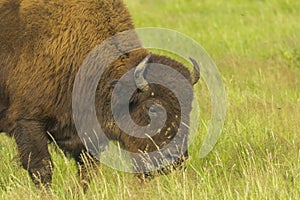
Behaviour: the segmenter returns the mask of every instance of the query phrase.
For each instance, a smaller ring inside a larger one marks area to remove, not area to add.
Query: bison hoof
[[[46,166],[48,167],[44,167],[37,169],[32,169],[29,171],[31,178],[36,186],[39,188],[48,188],[50,185],[52,181],[52,172],[50,168],[50,167]]]

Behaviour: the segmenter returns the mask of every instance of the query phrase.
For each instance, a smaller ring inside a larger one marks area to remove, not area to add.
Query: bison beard
[[[121,0],[83,0],[77,1],[51,0],[47,1],[41,0],[34,1],[28,0],[0,0],[0,130],[15,138],[20,156],[23,168],[27,169],[35,184],[47,184],[51,182],[52,174],[52,164],[50,155],[48,151],[48,142],[54,140],[63,151],[71,156],[77,161],[82,172],[86,171],[83,159],[85,157],[92,159],[79,137],[75,128],[72,110],[72,90],[76,75],[86,55],[95,47],[108,38],[121,32],[134,29],[133,23],[125,6]],[[138,50],[125,53],[111,64],[107,69],[100,80],[96,94],[96,110],[98,119],[108,139],[120,142],[123,148],[131,152],[153,152],[171,142],[177,142],[178,146],[187,145],[188,127],[184,127],[183,134],[178,141],[172,141],[177,132],[181,122],[189,125],[189,116],[182,116],[180,106],[174,94],[162,86],[147,83],[145,63],[157,63],[169,66],[185,77],[193,85],[199,80],[199,73],[197,69],[192,73],[182,64],[164,56],[155,55],[149,56],[149,52],[141,46]],[[160,111],[162,106],[165,110],[168,118],[159,133],[149,138],[139,138],[126,134],[116,126],[110,105],[115,82],[131,69],[136,68],[136,78],[133,74],[131,79],[122,84],[134,84],[139,88],[132,96],[129,107],[131,116],[135,123],[142,126],[149,124],[149,115]],[[170,152],[182,156],[169,164],[175,168],[187,158],[188,154],[178,149],[171,149]],[[135,35],[131,38],[125,38],[122,45],[129,46],[133,43],[139,43],[139,38]],[[137,168],[145,167],[141,157],[136,157]],[[191,110],[192,98],[186,98],[187,110]],[[159,173],[168,173],[172,167],[162,169]],[[118,44],[114,44],[115,51],[122,51]],[[196,69],[197,64],[192,60]],[[82,179],[87,178],[83,174]]]

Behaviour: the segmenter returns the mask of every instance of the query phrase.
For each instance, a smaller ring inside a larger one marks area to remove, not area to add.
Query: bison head
[[[119,141],[124,149],[132,153],[133,161],[135,169],[140,175],[152,176],[154,171],[165,174],[177,168],[181,167],[183,162],[188,158],[187,142],[188,136],[190,119],[189,117],[192,107],[193,93],[192,86],[200,79],[199,68],[196,62],[192,58],[191,60],[194,65],[194,69],[192,73],[182,64],[165,56],[153,55],[151,53],[147,55],[143,54],[130,53],[125,55],[112,65],[114,69],[111,68],[104,73],[104,77],[111,77],[110,84],[110,95],[104,95],[108,99],[104,102],[111,102],[111,107],[106,105],[100,106],[98,113],[100,123],[104,129],[108,138]],[[103,90],[103,87],[98,89]]]

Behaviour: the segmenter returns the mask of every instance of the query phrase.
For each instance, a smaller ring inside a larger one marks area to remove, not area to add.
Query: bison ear
[[[192,85],[194,85],[199,81],[200,77],[200,69],[199,65],[196,60],[190,57],[190,59],[194,67],[192,73],[191,72],[191,77]]]

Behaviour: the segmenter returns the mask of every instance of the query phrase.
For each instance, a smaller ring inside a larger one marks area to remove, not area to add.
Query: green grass
[[[88,192],[84,194],[81,190],[77,189],[78,183],[74,161],[64,157],[56,147],[50,146],[55,166],[53,185],[49,194],[35,188],[25,171],[20,166],[14,141],[4,135],[0,135],[0,198],[5,199],[186,199],[298,199],[300,195],[300,20],[300,2],[289,0],[243,0],[173,0],[163,1],[125,0],[132,14],[136,27],[163,27],[177,30],[193,38],[207,50],[217,64],[222,75],[227,95],[227,116],[222,136],[211,154],[203,159],[198,158],[199,149],[206,131],[206,125],[210,116],[210,100],[205,84],[201,81],[199,94],[201,101],[200,105],[203,124],[199,129],[196,140],[190,147],[190,159],[187,163],[187,171],[178,171],[169,175],[156,178],[148,184],[141,184],[130,174],[115,171],[102,165],[95,176]]]

